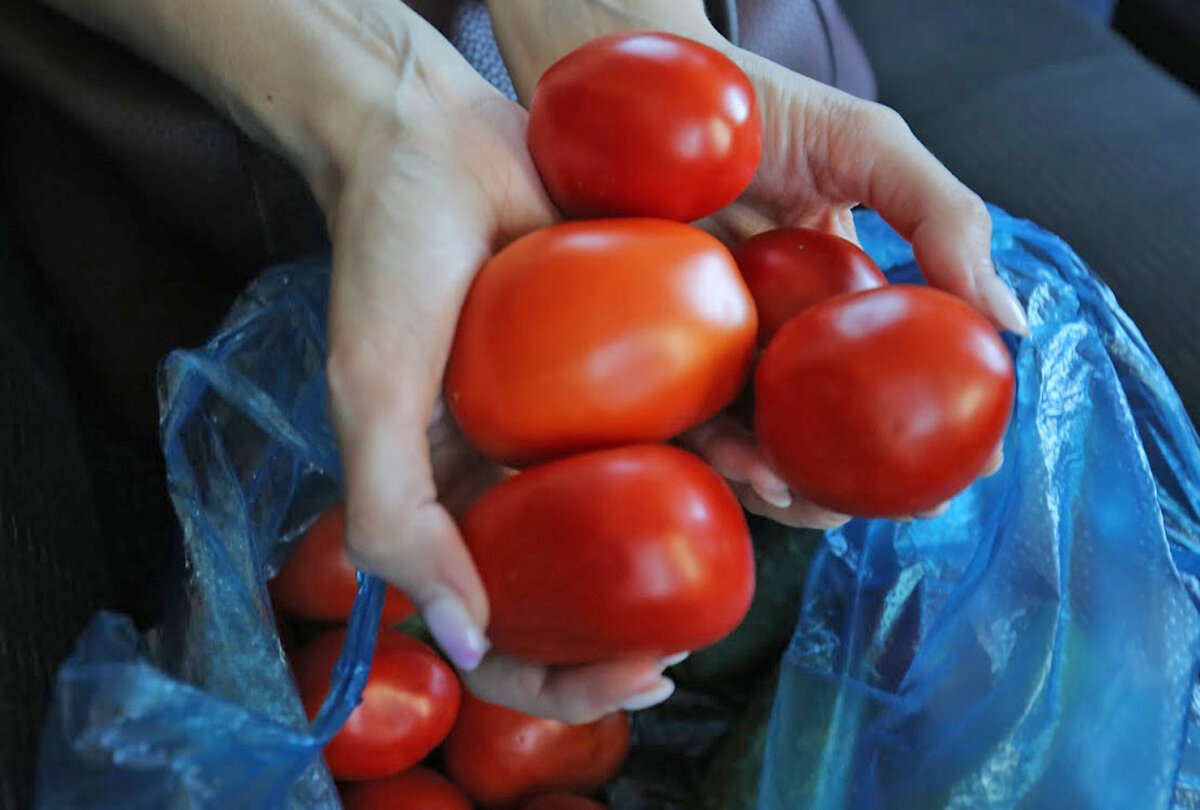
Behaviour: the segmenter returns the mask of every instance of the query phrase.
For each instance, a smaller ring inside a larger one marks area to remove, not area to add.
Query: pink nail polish
[[[426,625],[441,649],[455,666],[465,671],[471,671],[477,667],[490,646],[482,631],[476,626],[462,602],[453,594],[447,591],[436,597],[424,610]]]
[[[660,678],[652,688],[630,697],[619,704],[619,708],[628,711],[639,711],[661,703],[671,696],[676,686],[670,679]]]

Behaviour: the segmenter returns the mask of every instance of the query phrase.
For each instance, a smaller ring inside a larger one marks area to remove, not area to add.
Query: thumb
[[[481,581],[452,516],[439,501],[428,432],[458,311],[474,272],[486,256],[486,240],[466,237],[484,230],[463,219],[460,201],[445,198],[447,185],[415,182],[410,173],[406,182],[383,189],[369,179],[358,194],[352,184],[340,203],[334,228],[334,278],[330,309],[331,346],[327,368],[331,409],[342,453],[346,493],[347,549],[353,561],[402,589],[420,610],[432,635],[454,664],[465,671],[475,668],[486,651],[487,600]]]

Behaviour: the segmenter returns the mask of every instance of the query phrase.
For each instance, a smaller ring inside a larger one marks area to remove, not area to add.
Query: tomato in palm
[[[712,214],[737,198],[756,173],[761,151],[761,123],[753,87],[739,67],[719,51],[688,39],[666,33],[637,32],[610,35],[591,41],[559,60],[542,75],[531,98],[528,135],[529,151],[550,196],[570,217],[641,216],[690,221]]]
[[[755,380],[757,434],[765,454],[784,479],[802,496],[830,509],[861,516],[898,516],[930,510],[963,489],[983,471],[1004,434],[1011,412],[1015,384],[1012,360],[997,332],[980,314],[952,295],[923,287],[898,285],[831,298],[797,315],[780,330],[761,357]]]
[[[571,793],[558,792],[550,794],[545,794],[524,805],[521,810],[607,810],[606,806],[585,797]]]
[[[734,629],[746,613],[754,590],[754,560],[747,525],[738,501],[724,480],[695,456],[667,445],[639,445],[598,451],[549,462],[506,479],[479,498],[467,513],[462,532],[484,583],[492,611],[487,635],[498,649],[527,660],[560,665],[640,655],[661,656],[708,646]]]
[[[273,604],[280,613],[291,618],[317,622],[345,622],[350,615],[357,590],[356,570],[346,554],[344,535],[345,514],[343,506],[338,505],[323,513],[297,543],[279,572],[268,584]],[[386,625],[401,622],[415,611],[413,605],[401,591],[388,585],[381,620]]]
[[[733,399],[747,376],[754,349],[756,318],[752,299],[727,249],[708,233],[687,225],[659,220],[627,219],[558,224],[529,234],[506,247],[481,269],[465,301],[446,373],[446,400],[466,436],[487,455],[512,465],[604,446],[665,440],[714,415]]]
[[[758,344],[765,346],[784,323],[804,309],[822,300],[843,293],[885,286],[888,282],[873,260],[854,243],[823,231],[800,228],[779,228],[761,233],[739,243],[732,252],[754,299],[758,314]]]
[[[396,774],[418,763],[444,739],[454,722],[460,702],[460,686],[455,673],[430,647],[403,633],[384,629],[379,634],[362,700],[323,751],[331,773],[338,779],[376,779]],[[346,629],[337,629],[323,633],[301,649],[294,663],[294,672],[303,703],[310,719],[315,717],[330,688],[332,669],[344,645]]]
[[[482,701],[466,692],[457,721],[444,747],[444,763],[447,774],[474,801],[484,806],[505,805],[556,790],[590,792],[599,788],[618,771],[630,748],[630,729],[628,719],[623,712],[615,712],[591,723],[573,725],[528,715]]]
[[[386,779],[348,783],[344,784],[340,792],[343,810],[472,810],[472,805],[459,789],[447,779],[427,768],[418,766]]]

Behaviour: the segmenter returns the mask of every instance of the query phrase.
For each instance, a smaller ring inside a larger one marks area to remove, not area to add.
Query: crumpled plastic
[[[316,719],[309,725],[284,658],[265,586],[290,543],[339,495],[340,462],[326,407],[324,375],[329,260],[327,256],[269,270],[240,297],[214,339],[201,349],[171,353],[160,377],[161,433],[172,499],[183,529],[187,569],[180,595],[163,624],[142,637],[126,617],[101,613],[88,627],[57,677],[39,755],[36,807],[141,810],[260,808],[337,809],[341,804],[318,752],[358,702],[369,666],[383,598],[382,582],[362,575],[345,649],[335,671],[331,692]]]
[[[810,569],[797,629],[782,665],[759,796],[761,808],[1043,807],[1140,808],[1200,806],[1200,694],[1197,682],[1200,583],[1199,450],[1194,430],[1152,354],[1108,292],[1059,239],[994,210],[997,267],[1029,307],[1035,335],[1010,344],[1017,358],[1019,398],[1001,472],[958,497],[944,518],[907,525],[860,520],[827,535]],[[267,270],[241,297],[214,339],[198,350],[174,352],[165,363],[161,389],[162,435],[172,495],[184,532],[186,575],[167,621],[143,635],[124,617],[102,613],[87,629],[57,678],[39,756],[37,808],[141,809],[338,808],[337,794],[318,752],[360,698],[384,592],[378,579],[362,575],[350,632],[325,706],[308,724],[284,660],[264,584],[293,540],[341,491],[339,458],[325,403],[324,372],[328,257]],[[869,211],[855,217],[864,245],[897,282],[917,280],[908,247]]]
[[[827,535],[809,571],[799,622],[783,663],[759,794],[759,809],[984,808],[1187,808],[1200,806],[1197,663],[1200,641],[1197,541],[1200,537],[1200,441],[1174,390],[1141,335],[1111,294],[1060,238],[993,208],[995,263],[1029,311],[1033,336],[1009,341],[1018,374],[1017,398],[1001,471],[958,496],[942,518],[911,523],[859,519]],[[857,215],[859,237],[893,282],[919,282],[910,248],[874,214]]]

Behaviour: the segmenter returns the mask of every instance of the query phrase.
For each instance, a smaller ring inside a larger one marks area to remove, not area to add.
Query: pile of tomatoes
[[[722,412],[752,384],[753,429],[771,464],[798,495],[832,510],[857,515],[898,516],[930,510],[980,475],[1004,435],[1014,394],[1011,360],[997,333],[982,317],[952,296],[917,286],[889,286],[870,258],[852,243],[822,232],[790,228],[760,234],[730,249],[693,223],[718,211],[743,193],[758,169],[763,134],[756,99],[748,77],[723,54],[695,42],[662,33],[631,33],[596,39],[556,63],[542,76],[531,102],[527,145],[546,188],[568,220],[525,235],[504,247],[480,270],[466,299],[446,372],[445,399],[463,433],[487,456],[515,471],[476,500],[462,522],[463,535],[483,580],[492,612],[487,634],[496,649],[527,660],[566,665],[645,655],[664,657],[709,646],[737,627],[755,591],[753,550],[743,511],[728,484],[703,462],[670,443],[676,436]],[[629,722],[622,712],[585,726],[568,726],[491,706],[463,692],[451,668],[424,642],[391,628],[381,633],[362,703],[324,753],[350,808],[516,806],[537,810],[599,807],[581,796],[597,789],[618,770],[629,746]],[[342,546],[340,512],[319,520],[271,587],[278,610],[313,622],[345,619],[354,597],[354,576]],[[334,628],[294,653],[296,679],[310,715],[325,697],[345,632]],[[401,621],[413,608],[394,590],[385,603],[385,625]],[[437,747],[444,777],[422,764]]]

